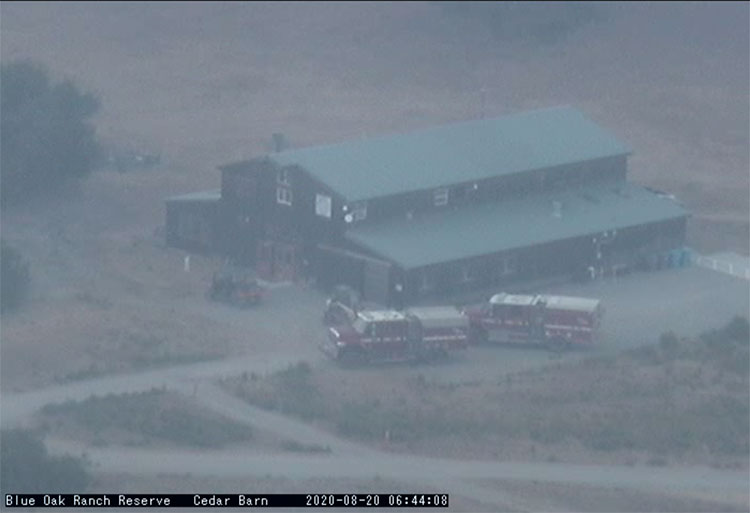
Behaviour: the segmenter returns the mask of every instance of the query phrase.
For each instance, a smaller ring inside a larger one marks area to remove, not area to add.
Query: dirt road
[[[193,299],[186,299],[183,308],[225,323],[229,322],[264,335],[264,343],[250,355],[223,360],[197,363],[77,382],[16,394],[3,394],[2,410],[4,427],[20,422],[45,404],[84,399],[91,395],[139,391],[168,386],[190,394],[196,382],[249,373],[266,374],[306,359],[319,367],[330,365],[316,350],[317,340],[326,333],[318,320],[322,297],[314,290],[290,287],[276,290],[268,304],[253,312],[200,303]],[[672,330],[680,335],[691,336],[724,323],[733,315],[744,315],[750,307],[747,281],[699,268],[636,275],[621,280],[559,287],[554,291],[602,298],[607,310],[605,325],[607,336],[599,348],[592,352],[575,352],[562,356],[563,360],[602,353],[609,354],[656,341],[661,333]],[[544,351],[490,347],[473,349],[465,356],[434,366],[388,368],[387,372],[397,375],[419,373],[430,379],[450,381],[493,379],[506,372],[542,365],[560,357]],[[367,373],[384,373],[382,368],[360,370]],[[299,315],[292,324],[288,319],[290,310]],[[282,333],[278,326],[286,326]]]

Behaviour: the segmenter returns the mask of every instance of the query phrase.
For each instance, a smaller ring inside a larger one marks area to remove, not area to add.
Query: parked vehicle
[[[323,322],[329,326],[351,324],[356,318],[357,311],[361,309],[359,295],[357,291],[346,285],[339,285],[334,288],[332,294],[327,300],[323,318]]]
[[[511,344],[541,345],[558,350],[574,347],[583,347],[590,346],[598,341],[603,313],[603,309],[599,300],[586,298],[545,295],[517,295],[502,293],[494,295],[486,304],[463,311],[469,318],[472,342],[491,342]]]
[[[321,346],[321,350],[331,358],[345,365],[357,365],[379,362],[425,361],[448,355],[450,351],[464,349],[468,346],[469,328],[468,318],[455,307],[426,307],[408,309],[402,312],[393,310],[358,311],[352,323],[329,327],[329,337]]]
[[[211,287],[207,293],[210,300],[226,302],[237,306],[244,307],[256,305],[260,303],[266,293],[266,289],[259,284],[256,279],[252,278],[241,272],[224,270],[216,272],[213,274]]]

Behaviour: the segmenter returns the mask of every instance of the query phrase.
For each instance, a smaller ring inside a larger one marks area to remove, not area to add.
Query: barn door
[[[272,275],[274,281],[291,281],[295,280],[297,267],[296,246],[292,244],[277,242],[273,248],[273,260]]]
[[[273,243],[270,241],[259,241],[257,245],[256,268],[256,272],[261,279],[268,280],[273,280],[273,264],[274,258]]]

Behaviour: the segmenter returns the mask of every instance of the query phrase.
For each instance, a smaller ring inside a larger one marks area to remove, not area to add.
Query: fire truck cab
[[[466,310],[471,326],[472,339],[477,342],[488,341],[509,344],[535,344],[560,349],[576,346],[583,347],[595,343],[598,338],[603,309],[599,300],[586,298],[548,295],[521,295],[502,293],[495,295],[485,304],[478,308]]]
[[[465,349],[468,344],[468,320],[458,309],[451,307],[426,307],[409,309],[403,312],[392,310],[361,311],[356,313],[356,317],[352,323],[330,327],[328,338],[320,349],[331,358],[347,365],[381,362],[428,360],[447,355],[453,349]]]

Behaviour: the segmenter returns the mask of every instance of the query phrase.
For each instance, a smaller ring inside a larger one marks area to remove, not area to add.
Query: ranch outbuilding
[[[492,285],[500,287],[555,277],[594,276],[670,264],[682,259],[688,213],[671,195],[633,184],[626,179],[629,148],[573,107],[557,107],[501,117],[454,123],[413,132],[283,151],[220,166],[222,189],[167,199],[167,243],[188,250],[221,253],[241,264],[254,266],[260,278],[271,280],[314,278],[326,288],[344,282],[359,290],[367,300],[399,306],[423,299]]]

